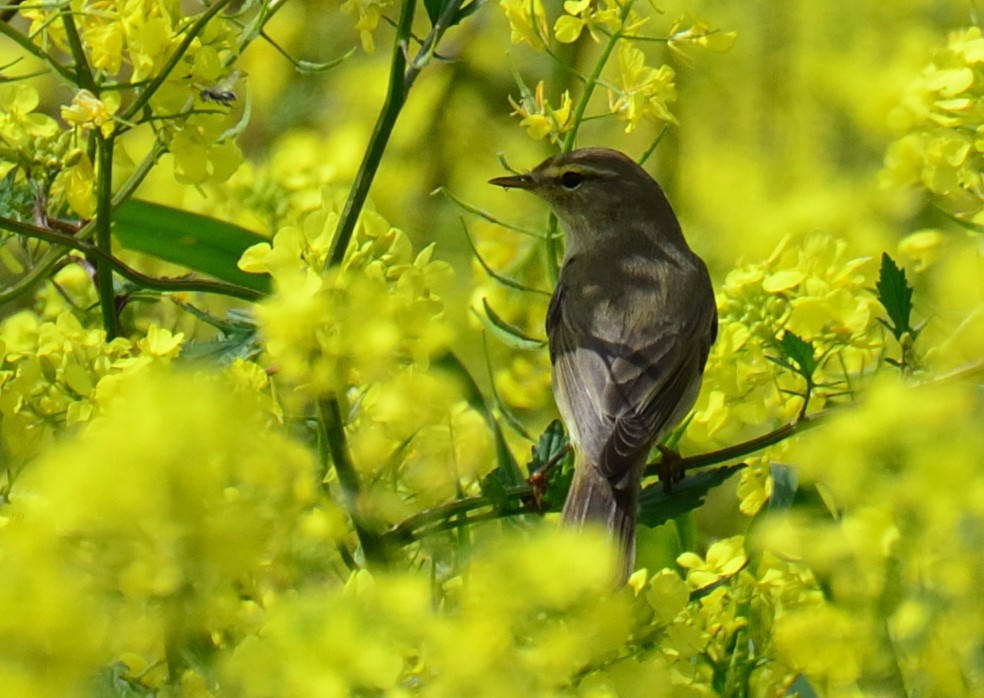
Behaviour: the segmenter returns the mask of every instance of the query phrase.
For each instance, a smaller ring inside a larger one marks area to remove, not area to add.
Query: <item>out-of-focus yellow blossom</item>
[[[0,576],[0,595],[7,610],[0,625],[4,645],[19,649],[3,654],[0,672],[37,688],[23,695],[87,695],[98,670],[124,657],[150,657],[148,664],[167,661],[172,672],[196,652],[218,650],[254,627],[251,599],[273,591],[297,572],[292,556],[302,518],[320,500],[310,452],[268,428],[265,416],[231,394],[221,380],[177,373],[158,375],[149,372],[133,379],[101,416],[75,438],[50,451],[18,480],[16,497],[3,509],[8,521],[0,532],[4,562]]]
[[[937,261],[942,254],[946,239],[944,233],[937,229],[928,229],[914,232],[899,241],[897,249],[899,263],[906,267],[910,267],[917,272],[924,272]]]
[[[668,64],[655,68],[647,65],[645,55],[639,48],[628,42],[620,42],[617,51],[617,77],[613,80],[608,92],[610,111],[620,120],[626,122],[625,133],[631,133],[643,118],[658,123],[662,122],[674,124],[679,123],[670,110],[670,105],[676,101],[675,72]]]
[[[461,492],[476,493],[477,480],[489,471],[495,464],[491,436],[484,418],[462,402],[459,386],[443,375],[424,371],[412,365],[396,373],[390,380],[374,383],[360,390],[353,402],[357,405],[351,427],[350,445],[355,463],[368,485],[368,498],[375,502],[378,515],[393,523],[423,508],[454,498]]]
[[[160,328],[152,328],[150,334],[135,345],[122,337],[106,344],[104,331],[84,327],[70,310],[63,310],[50,320],[43,320],[32,312],[24,311],[9,318],[0,325],[0,338],[6,350],[0,374],[0,416],[0,430],[6,455],[11,464],[23,464],[35,456],[64,427],[87,421],[97,412],[99,404],[114,391],[109,388],[113,380],[152,364],[166,364],[180,349],[181,336]]]
[[[511,41],[515,44],[525,43],[535,49],[540,50],[544,49],[549,38],[549,30],[545,11],[541,0],[500,0],[499,4],[508,19],[511,31]]]
[[[980,224],[984,217],[978,217],[984,203],[984,186],[980,174],[984,166],[984,111],[981,106],[984,101],[984,81],[981,70],[984,62],[984,39],[978,26],[951,33],[946,47],[936,52],[931,63],[910,85],[892,116],[893,123],[902,136],[890,146],[886,154],[883,182],[888,185],[921,185],[954,215]]]
[[[554,27],[555,38],[562,43],[572,43],[578,39],[583,30],[587,30],[594,41],[599,41],[598,32],[599,27],[613,32],[621,26],[621,8],[619,3],[605,0],[566,0],[563,5],[564,13],[556,21]]]
[[[954,695],[979,692],[983,680],[965,647],[979,640],[982,608],[977,572],[984,564],[980,548],[973,533],[984,525],[984,478],[979,467],[984,438],[979,427],[984,408],[977,385],[953,384],[910,388],[887,376],[869,389],[862,403],[820,433],[809,435],[792,449],[804,477],[823,486],[836,517],[801,514],[769,523],[764,543],[811,566],[828,591],[827,606],[788,618],[777,625],[777,642],[790,663],[809,674],[816,686],[828,686],[832,695],[841,695],[856,679],[870,685],[922,685],[932,695]],[[812,641],[819,626],[842,639],[831,648]],[[963,677],[962,688],[953,693],[953,672]],[[838,649],[841,643],[855,649],[849,659]]]
[[[182,126],[174,124],[168,129],[169,136],[167,140],[169,151],[173,154],[175,177],[180,181],[193,184],[199,184],[207,181],[216,182],[223,182],[231,176],[242,162],[242,152],[233,138],[224,136],[225,131],[231,126],[229,116],[224,114],[202,114]]]
[[[378,25],[382,12],[392,4],[392,0],[346,0],[341,7],[342,11],[348,14],[357,15],[355,29],[360,32],[360,37],[363,49],[368,53],[372,53],[375,47],[372,33]]]
[[[540,140],[549,135],[551,143],[557,143],[561,138],[573,125],[572,101],[569,92],[565,90],[561,96],[561,103],[558,108],[554,109],[544,95],[545,87],[544,81],[539,81],[534,94],[523,97],[518,104],[510,95],[509,102],[514,110],[511,114],[522,117],[520,124],[533,140]]]
[[[24,82],[0,84],[0,151],[5,155],[4,159],[13,161],[8,163],[0,163],[0,175],[6,175],[16,162],[16,158],[6,152],[8,148],[18,150],[26,148],[32,140],[52,138],[58,133],[58,126],[51,117],[34,111],[40,102],[37,90]]]
[[[114,131],[113,115],[120,106],[119,94],[115,92],[107,92],[104,99],[98,98],[88,90],[83,89],[78,91],[74,97],[70,106],[62,106],[61,115],[65,121],[87,130],[92,129],[99,129],[104,138],[108,138]]]
[[[445,347],[451,336],[450,326],[440,318],[443,306],[439,292],[452,273],[448,264],[432,259],[433,245],[415,255],[406,236],[374,213],[363,214],[342,268],[322,271],[338,215],[321,211],[306,216],[299,226],[287,226],[275,235],[272,244],[263,243],[246,250],[240,266],[247,271],[269,271],[277,281],[279,293],[257,310],[270,359],[281,377],[312,395],[343,390],[390,377],[401,362],[414,362],[425,368],[431,356]]]
[[[447,591],[447,608],[435,610],[427,575],[354,575],[344,589],[307,591],[272,607],[262,631],[239,645],[225,666],[225,678],[244,696],[265,696],[271,691],[298,696],[342,696],[365,690],[402,695],[409,685],[423,695],[449,698],[453,696],[560,695],[571,690],[582,670],[615,656],[631,630],[632,616],[628,597],[607,595],[614,562],[611,548],[599,537],[572,536],[569,532],[541,530],[529,538],[511,536],[476,551],[469,576]]]
[[[55,200],[62,196],[72,211],[85,220],[91,219],[95,215],[96,209],[96,174],[92,162],[84,151],[76,150],[66,154],[66,166],[61,169],[55,177],[51,187],[50,194]]]

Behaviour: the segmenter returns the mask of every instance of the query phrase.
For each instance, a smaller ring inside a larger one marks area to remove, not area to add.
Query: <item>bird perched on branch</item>
[[[553,374],[553,393],[576,453],[574,479],[563,509],[562,520],[572,526],[599,525],[608,530],[622,548],[620,579],[623,583],[634,568],[636,512],[641,476],[652,447],[688,414],[697,397],[706,360],[717,333],[717,314],[713,290],[705,264],[687,245],[676,217],[662,189],[644,169],[620,152],[604,148],[586,148],[549,158],[527,174],[494,178],[491,184],[530,191],[548,202],[566,231],[566,244],[558,282],[550,303],[546,323]]]

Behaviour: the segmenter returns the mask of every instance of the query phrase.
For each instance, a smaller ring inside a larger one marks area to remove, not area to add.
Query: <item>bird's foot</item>
[[[685,471],[681,466],[683,460],[678,452],[661,444],[656,446],[662,456],[659,466],[659,477],[662,484],[664,492],[669,493],[673,485],[682,481],[685,475]]]

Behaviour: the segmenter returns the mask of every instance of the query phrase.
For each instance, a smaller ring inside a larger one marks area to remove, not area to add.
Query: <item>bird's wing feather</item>
[[[604,308],[594,314],[584,307],[585,300],[564,287],[563,278],[548,313],[547,327],[554,370],[555,392],[558,404],[577,446],[615,486],[626,486],[631,481],[630,470],[648,451],[652,443],[689,410],[699,387],[700,375],[711,341],[712,330],[694,321],[700,312],[683,318],[660,314],[661,303],[653,302],[650,307],[620,313],[618,308]]]

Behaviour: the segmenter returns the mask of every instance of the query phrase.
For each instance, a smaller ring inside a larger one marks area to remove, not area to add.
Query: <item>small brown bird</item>
[[[713,290],[705,264],[687,245],[674,212],[659,185],[634,161],[618,151],[604,148],[586,148],[549,158],[527,174],[491,179],[493,185],[530,190],[548,202],[566,230],[566,246],[558,283],[549,307],[546,325],[553,371],[553,393],[576,453],[575,474],[562,514],[565,523],[579,527],[592,524],[604,526],[623,548],[620,578],[623,583],[634,568],[636,511],[642,473],[652,446],[687,415],[697,398],[705,363],[717,332],[717,314]]]

